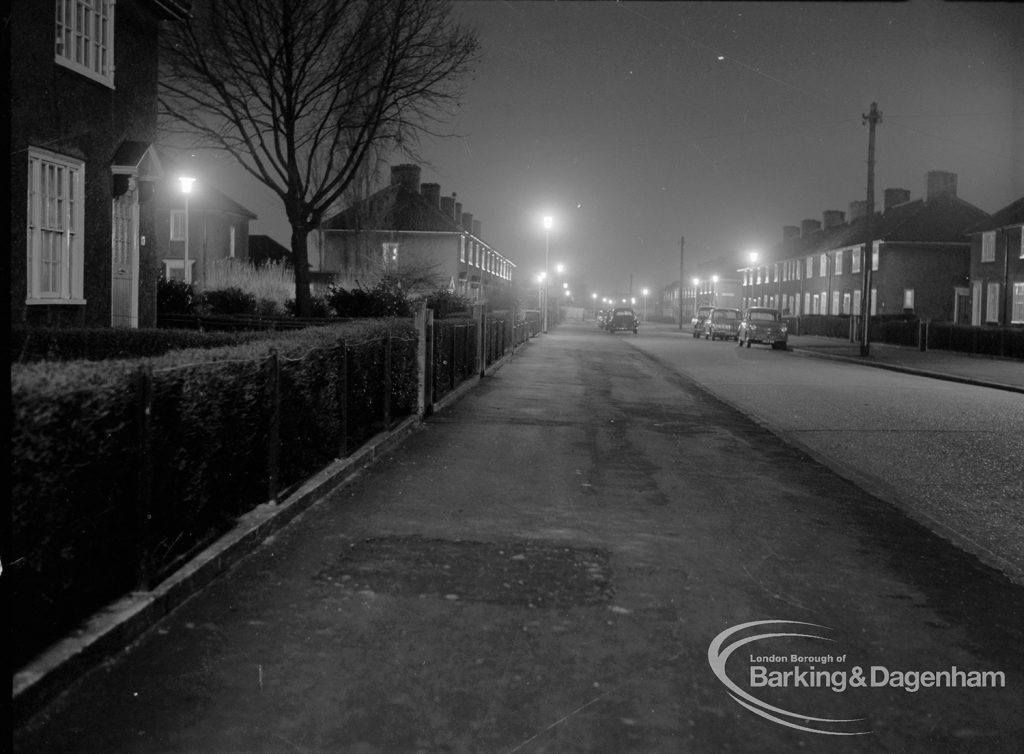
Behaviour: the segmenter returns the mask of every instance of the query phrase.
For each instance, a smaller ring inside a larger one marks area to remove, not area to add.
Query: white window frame
[[[813,277],[813,257],[806,257],[806,273],[805,277],[809,280]]]
[[[820,254],[820,264],[819,277],[826,277],[828,269],[828,254]]]
[[[835,254],[835,261],[834,276],[841,276],[843,273],[842,269],[843,267],[843,260],[844,254],[843,250],[837,250]]]
[[[995,262],[996,235],[995,231],[982,232],[981,263]]]
[[[862,293],[860,289],[855,289],[853,292],[852,313],[859,316],[862,311]]]
[[[398,264],[399,244],[396,242],[382,242],[382,263],[385,268],[390,269]]]
[[[171,210],[169,220],[170,229],[169,230],[169,241],[185,241],[185,210]]]
[[[229,227],[229,258],[236,258],[236,226],[232,224]]]
[[[834,290],[832,293],[832,302],[831,306],[832,308],[831,315],[840,315],[840,291]]]
[[[1000,311],[1000,283],[996,282],[990,282],[986,284],[985,299],[985,305],[986,315],[985,319],[987,323],[998,323]]]
[[[870,302],[869,304],[870,312],[869,316],[877,316],[877,288],[872,288],[870,292]]]
[[[915,307],[915,289],[911,288],[904,288],[903,293],[903,304],[902,308],[905,310],[909,310],[913,311]]]
[[[116,0],[55,0],[55,62],[74,71],[114,89],[114,25]]]
[[[851,249],[851,273],[856,274],[861,272],[861,258],[864,246],[863,245],[858,248]]]
[[[878,271],[880,258],[881,245],[881,241],[874,241],[872,247],[872,271]]]
[[[1015,282],[1013,285],[1013,294],[1011,318],[1011,322],[1015,324],[1024,324],[1024,282]]]
[[[466,240],[465,236],[460,236],[459,243],[459,259],[460,263],[466,263]]]
[[[167,281],[172,281],[171,270],[181,270],[182,274],[181,281],[188,283],[194,280],[194,275],[190,275],[187,279],[184,274],[185,266],[185,260],[182,258],[177,259],[171,258],[166,258],[161,260],[164,267],[164,279]],[[194,274],[195,259],[189,259],[189,268]]]
[[[847,291],[848,292],[843,292],[842,301],[842,314],[846,315],[850,315],[852,312],[851,308],[852,300],[851,293]]]
[[[1019,239],[1019,258],[1024,260],[1024,225],[1019,227],[1020,232]]]
[[[30,147],[28,151],[27,232],[27,276],[26,303],[30,305],[69,304],[84,305],[84,204],[85,162],[45,150]]]

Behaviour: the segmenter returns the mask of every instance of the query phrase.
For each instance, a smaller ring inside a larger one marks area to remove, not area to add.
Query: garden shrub
[[[226,287],[228,288],[209,289],[202,291],[196,296],[193,307],[196,312],[203,315],[215,315],[255,314],[257,310],[257,301],[255,295],[237,287]]]
[[[157,308],[158,314],[187,314],[191,313],[195,297],[195,293],[192,285],[181,280],[167,280],[162,275],[158,278],[157,287]]]

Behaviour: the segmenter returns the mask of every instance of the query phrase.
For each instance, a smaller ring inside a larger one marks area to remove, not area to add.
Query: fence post
[[[473,306],[473,315],[478,324],[478,333],[476,341],[476,350],[478,375],[481,377],[485,376],[486,366],[485,340],[486,336],[486,307],[482,304],[478,304]]]
[[[457,370],[458,366],[456,361],[457,353],[457,335],[464,326],[458,325],[448,328],[450,343],[449,365],[450,381],[449,390],[454,390],[457,383]]]
[[[348,369],[347,348],[347,344],[345,340],[341,340],[339,347],[340,349],[340,390],[342,398],[341,403],[340,432],[340,451],[339,458],[345,459],[348,455],[347,448],[348,389],[347,388],[347,373]]]
[[[918,330],[919,350],[923,352],[927,350],[928,328],[928,321],[920,321]]]
[[[268,425],[267,460],[267,500],[272,504],[277,504],[280,487],[280,364],[277,350],[272,348],[268,360],[268,372],[267,383],[269,395],[270,407]]]
[[[391,331],[389,327],[387,334],[385,345],[385,371],[384,388],[385,392],[384,397],[384,424],[386,432],[391,429],[391,402],[392,380],[392,340]]]
[[[153,567],[151,552],[152,530],[152,492],[153,482],[152,459],[152,434],[151,423],[153,398],[152,393],[152,371],[150,366],[142,366],[135,375],[139,399],[137,417],[137,422],[140,458],[137,477],[136,514],[136,588],[143,591],[148,591],[151,585]]]

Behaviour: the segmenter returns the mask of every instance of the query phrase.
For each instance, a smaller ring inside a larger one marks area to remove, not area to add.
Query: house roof
[[[291,251],[286,247],[267,235],[261,234],[253,234],[249,236],[249,257],[253,259],[265,260],[274,260],[285,259],[290,261]]]
[[[321,227],[326,230],[383,230],[406,231],[463,232],[463,228],[422,195],[399,184],[392,184],[324,221]],[[464,230],[471,232],[471,227]]]
[[[1007,206],[999,210],[989,218],[968,229],[965,234],[974,234],[1001,229],[1013,226],[1024,225],[1024,197],[1021,197]]]
[[[136,175],[140,180],[161,180],[164,175],[164,170],[156,150],[151,143],[147,142],[127,140],[120,145],[111,162],[111,171],[116,174]]]

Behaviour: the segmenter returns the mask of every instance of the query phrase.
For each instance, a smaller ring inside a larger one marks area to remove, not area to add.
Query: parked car
[[[745,311],[739,325],[737,341],[739,346],[745,345],[749,348],[752,343],[763,343],[770,344],[773,349],[786,349],[788,337],[788,327],[782,316],[781,312],[775,309],[760,307],[751,307]]]
[[[735,308],[723,308],[715,307],[704,322],[704,337],[713,341],[721,338],[726,340],[738,338],[738,331],[741,314],[740,310]]]
[[[694,338],[700,338],[704,331],[704,323],[714,307],[710,306],[699,306],[696,310],[695,315],[691,320],[692,334]]]
[[[639,319],[633,309],[627,308],[616,308],[609,315],[605,329],[609,332],[614,332],[622,330],[631,330],[635,335],[638,331]]]
[[[596,320],[598,328],[604,329],[606,325],[609,312],[608,310],[598,310],[596,316]]]

